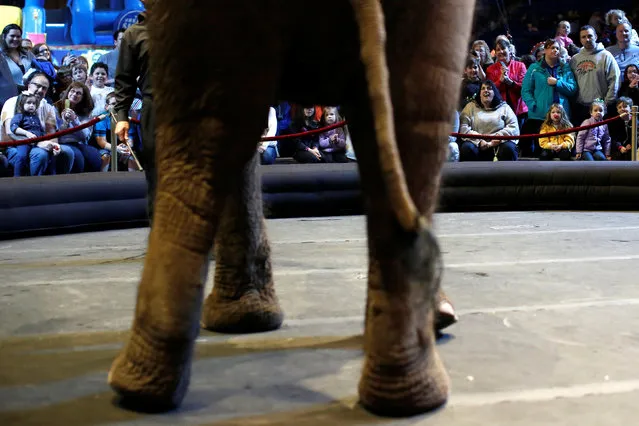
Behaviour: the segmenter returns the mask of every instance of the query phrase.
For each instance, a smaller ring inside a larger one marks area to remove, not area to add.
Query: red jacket
[[[514,82],[511,86],[500,81],[502,73],[502,68],[501,63],[497,62],[489,66],[486,71],[487,78],[494,82],[499,90],[502,97],[513,109],[516,115],[519,115],[528,112],[528,108],[521,96],[521,91],[522,85],[526,72],[526,68],[523,63],[512,59],[508,65],[508,72],[509,78]]]

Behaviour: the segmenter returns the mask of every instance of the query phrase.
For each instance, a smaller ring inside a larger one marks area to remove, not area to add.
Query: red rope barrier
[[[104,114],[95,117],[87,122],[75,127],[49,134],[33,138],[20,140],[2,141],[0,143],[0,148],[7,147],[12,147],[30,144],[53,139],[70,134],[75,132],[92,126],[103,119],[108,115]]]
[[[613,121],[621,119],[621,116],[616,116],[593,124],[541,134],[532,134],[513,136],[499,135],[466,134],[453,132],[449,135],[467,139],[511,140],[516,139],[547,137],[568,134],[601,126]],[[102,120],[107,115],[105,114],[94,118],[88,122],[74,128],[68,129],[40,137],[16,141],[4,141],[0,142],[0,147],[18,146],[48,140],[68,134],[89,127]],[[341,121],[334,124],[320,128],[308,131],[270,137],[264,137],[259,140],[263,141],[272,141],[299,137],[321,133],[337,128],[345,126],[348,121]],[[141,124],[140,120],[131,118],[130,121],[135,124]]]
[[[514,136],[500,135],[487,135],[473,134],[451,133],[450,136],[460,137],[466,139],[477,139],[500,140],[510,140],[517,139],[534,138],[554,136],[572,133],[597,127],[604,125],[608,123],[623,118],[620,116],[616,116],[593,124],[572,128],[541,134],[530,134]]]
[[[289,134],[270,137],[264,137],[259,140],[264,141],[271,141],[285,139],[294,138],[302,136],[311,135],[324,132],[330,130],[340,127],[345,126],[347,122],[345,121],[341,121],[334,124],[320,128],[298,133]]]

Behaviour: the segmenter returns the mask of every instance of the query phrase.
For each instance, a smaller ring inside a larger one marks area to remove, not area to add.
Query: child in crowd
[[[308,135],[300,136],[294,139],[295,149],[293,157],[298,163],[317,163],[322,162],[322,156],[319,150],[319,142],[318,137],[315,133],[314,135]],[[301,133],[319,128],[319,122],[315,120],[315,105],[303,105],[296,109],[296,118],[291,125],[291,133]]]
[[[585,130],[583,130],[578,133],[576,145],[576,158],[588,161],[601,161],[610,160],[611,138],[608,130],[608,126],[604,124],[600,126]],[[601,99],[597,99],[591,104],[590,111],[591,117],[583,121],[582,126],[593,124],[601,122],[606,111],[605,102]]]
[[[105,110],[106,104],[106,98],[107,94],[114,91],[113,87],[106,86],[109,73],[108,67],[105,63],[97,62],[91,66],[90,72],[92,83],[90,90],[94,105],[94,109],[92,111],[91,116],[97,116]]]
[[[614,160],[631,160],[632,147],[631,143],[632,131],[631,110],[634,103],[633,100],[627,97],[620,97],[616,102],[617,114],[623,118],[611,122],[609,126],[609,130],[613,146],[611,151],[611,155]]]
[[[105,119],[97,123],[94,129],[95,141],[99,148],[99,152],[101,160],[101,171],[105,172],[109,170],[111,158],[111,117],[106,117]],[[133,129],[130,127],[127,143],[119,143],[117,146],[117,152],[118,162],[127,165],[128,171],[137,171],[138,167],[131,153],[133,144],[132,135]],[[111,111],[116,103],[115,93],[111,92],[106,97],[106,103],[105,107],[107,111]]]
[[[558,23],[555,39],[559,43],[560,47],[569,48],[569,46],[574,45],[573,40],[569,36],[571,31],[571,27],[569,22],[564,20]]]
[[[557,158],[563,161],[570,160],[571,155],[571,151],[575,143],[574,133],[544,137],[539,137],[539,144],[542,150],[540,154],[540,160],[550,160]],[[553,103],[549,109],[540,130],[540,134],[544,134],[567,129],[573,127],[568,118],[566,112],[562,105],[558,103]]]
[[[72,81],[76,81],[86,85],[88,86],[88,79],[87,68],[81,63],[77,64],[72,67]]]
[[[38,102],[36,96],[28,92],[23,92],[19,97],[17,101],[17,111],[11,120],[10,127],[11,132],[16,135],[31,138],[42,136],[44,136],[43,127],[37,113]]]
[[[347,163],[349,160],[346,155],[346,136],[343,128],[335,128],[322,133],[319,136],[319,147],[322,159],[323,162],[330,163]],[[336,106],[328,106],[323,108],[323,114],[322,116],[323,126],[329,126],[343,120],[342,119]]]
[[[482,69],[480,76],[480,69],[481,69],[479,61],[476,57],[468,56],[466,60],[460,94],[458,109],[461,112],[468,102],[474,102],[476,93],[478,93],[481,83],[485,78],[485,74]]]

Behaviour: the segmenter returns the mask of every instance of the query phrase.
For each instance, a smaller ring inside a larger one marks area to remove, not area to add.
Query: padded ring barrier
[[[552,162],[508,162],[448,163],[444,166],[439,212],[538,210],[616,210],[639,211],[639,168],[632,162]],[[96,230],[146,225],[146,185],[143,173],[89,173],[85,174],[0,179],[0,239],[83,230]],[[357,163],[316,165],[278,165],[261,167],[265,213],[269,218],[362,214],[363,210],[359,186]]]

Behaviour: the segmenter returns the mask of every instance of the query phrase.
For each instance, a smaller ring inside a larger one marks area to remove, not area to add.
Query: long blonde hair
[[[554,123],[551,117],[552,109],[558,109],[561,113],[561,117],[559,125],[557,128],[561,130],[573,127],[572,123],[569,120],[566,112],[562,105],[558,103],[553,103],[550,107],[546,114],[545,120],[544,120],[543,124],[549,126],[554,126]]]

